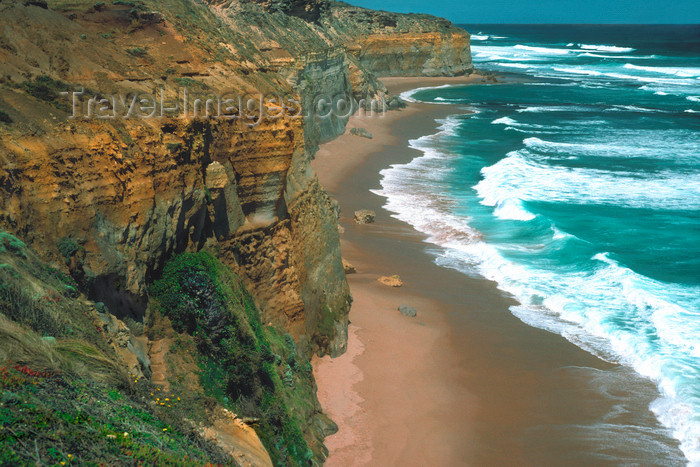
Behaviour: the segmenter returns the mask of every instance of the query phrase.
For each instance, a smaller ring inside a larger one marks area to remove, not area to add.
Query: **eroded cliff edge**
[[[472,72],[468,34],[444,20],[423,15],[401,15],[373,11],[321,0],[219,1],[162,0],[98,2],[33,0],[0,2],[0,180],[0,228],[18,235],[49,261],[74,276],[93,302],[102,302],[119,319],[141,322],[148,304],[148,285],[158,278],[166,261],[178,252],[208,249],[242,278],[260,310],[262,321],[288,330],[303,352],[337,355],[346,350],[347,320],[351,299],[341,264],[336,214],[333,205],[308,164],[319,144],[343,133],[346,119],[342,111],[328,117],[265,119],[252,126],[241,120],[169,117],[155,118],[71,118],[71,101],[61,93],[81,90],[98,97],[164,93],[165,100],[176,100],[184,88],[193,96],[225,92],[241,95],[288,96],[300,102],[303,109],[313,109],[321,98],[344,96],[358,102],[387,96],[377,77],[391,75],[458,75]],[[314,431],[313,407],[304,434]]]

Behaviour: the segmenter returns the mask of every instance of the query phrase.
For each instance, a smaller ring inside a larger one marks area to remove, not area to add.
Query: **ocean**
[[[520,303],[510,311],[527,324],[551,331],[605,360],[630,367],[657,385],[660,396],[649,408],[677,440],[690,465],[700,465],[700,26],[464,25],[472,34],[472,53],[475,67],[508,77],[504,83],[426,88],[403,93],[404,99],[455,104],[455,114],[440,122],[440,132],[410,141],[423,154],[407,164],[396,164],[382,171],[380,195],[386,197],[386,209],[427,235],[437,264],[491,280]]]

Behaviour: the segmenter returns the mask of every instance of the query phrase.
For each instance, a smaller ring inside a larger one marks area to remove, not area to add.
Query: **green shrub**
[[[147,51],[144,48],[138,47],[127,48],[126,50],[128,54],[139,57],[143,57],[143,56],[147,55]]]
[[[26,245],[21,241],[14,236],[4,231],[0,230],[0,253],[8,252],[18,256],[22,258],[26,258]]]
[[[173,79],[176,83],[184,87],[189,88],[199,88],[203,90],[209,89],[209,86],[203,82],[194,79],[189,77],[178,77]]]
[[[166,143],[166,147],[169,152],[173,153],[177,152],[182,148],[182,144],[180,143]]]
[[[194,86],[199,83],[195,80],[191,78],[187,77],[178,77],[174,79],[175,82],[181,85],[189,88]]]
[[[6,429],[0,439],[0,465],[35,465],[40,458],[40,465],[142,465],[183,466],[238,465],[211,443],[203,441],[192,428],[171,419],[168,413],[149,406],[145,389],[128,391],[95,382],[89,378],[73,378],[54,371],[37,371],[32,363],[25,365],[5,364],[0,367],[0,422]]]
[[[179,254],[165,264],[161,278],[153,283],[150,289],[151,295],[157,302],[160,313],[170,318],[175,329],[193,335],[199,352],[200,380],[207,393],[244,416],[260,418],[260,422],[256,429],[276,465],[308,465],[310,451],[298,423],[286,402],[294,399],[287,391],[296,391],[295,376],[290,365],[275,359],[272,344],[268,337],[275,339],[275,347],[296,364],[296,350],[292,336],[284,338],[270,328],[269,332],[261,325],[258,311],[251,296],[245,289],[240,279],[207,252]],[[306,381],[306,394],[313,396],[312,381]]]
[[[12,123],[12,120],[10,116],[5,112],[0,110],[0,122],[5,123]]]
[[[66,101],[60,94],[60,92],[67,92],[71,90],[67,84],[44,75],[40,76],[33,80],[29,80],[22,83],[19,87],[27,92],[31,96],[49,103],[62,110],[68,110]]]
[[[69,237],[63,237],[57,242],[57,247],[59,252],[65,259],[68,265],[71,257],[77,253],[80,249],[80,247],[75,240]]]

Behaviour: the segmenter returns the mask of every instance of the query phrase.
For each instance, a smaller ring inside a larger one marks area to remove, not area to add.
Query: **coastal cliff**
[[[298,349],[299,367],[314,353],[336,355],[345,352],[351,297],[342,266],[335,207],[309,165],[319,145],[343,133],[350,114],[362,103],[389,97],[377,77],[392,75],[456,75],[472,72],[468,34],[443,20],[422,15],[401,15],[372,11],[323,0],[192,2],[188,0],[161,0],[98,2],[53,0],[46,3],[39,1],[0,3],[0,228],[18,237],[46,263],[75,281],[75,288],[128,328],[127,334],[145,339],[142,348],[186,332],[166,323],[178,321],[154,301],[153,286],[177,255],[205,251],[240,279],[258,317],[271,334],[255,334],[255,349],[274,347],[274,330],[289,333],[291,342],[277,345],[277,354],[297,355],[290,348]],[[333,102],[340,96],[346,107],[323,117],[314,112],[302,118],[202,118],[208,97],[217,94],[264,96],[258,109],[295,105],[304,110],[316,108],[321,98]],[[305,457],[324,460],[323,438],[333,427],[321,414],[312,377],[301,372],[295,381],[306,388],[305,403],[285,410],[298,425],[311,454],[294,451],[284,462],[294,463]],[[184,92],[203,101],[199,116],[158,113],[158,104],[178,102]],[[131,361],[130,370],[147,379],[153,372],[147,350],[114,358]],[[155,111],[138,119],[128,114],[130,104],[151,95]],[[221,347],[200,344],[197,350],[204,358]],[[79,117],[71,117],[76,108],[72,93],[82,91]],[[259,391],[245,397],[263,404]],[[161,336],[148,335],[155,327],[162,330]],[[281,377],[286,377],[283,363],[277,362]],[[112,96],[121,96],[121,109]]]

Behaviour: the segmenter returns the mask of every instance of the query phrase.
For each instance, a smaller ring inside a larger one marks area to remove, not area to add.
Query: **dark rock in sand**
[[[396,96],[392,96],[388,101],[387,104],[388,108],[392,110],[402,109],[407,107],[407,105],[400,97]]]
[[[353,128],[349,130],[351,135],[363,137],[368,139],[372,139],[374,137],[373,136],[367,129],[363,128]]]
[[[349,274],[353,274],[357,272],[356,268],[350,263],[343,258],[342,261],[343,268],[346,275]]]
[[[417,313],[417,309],[406,305],[402,305],[398,307],[398,309],[401,313],[403,316],[412,317],[416,317]]]

